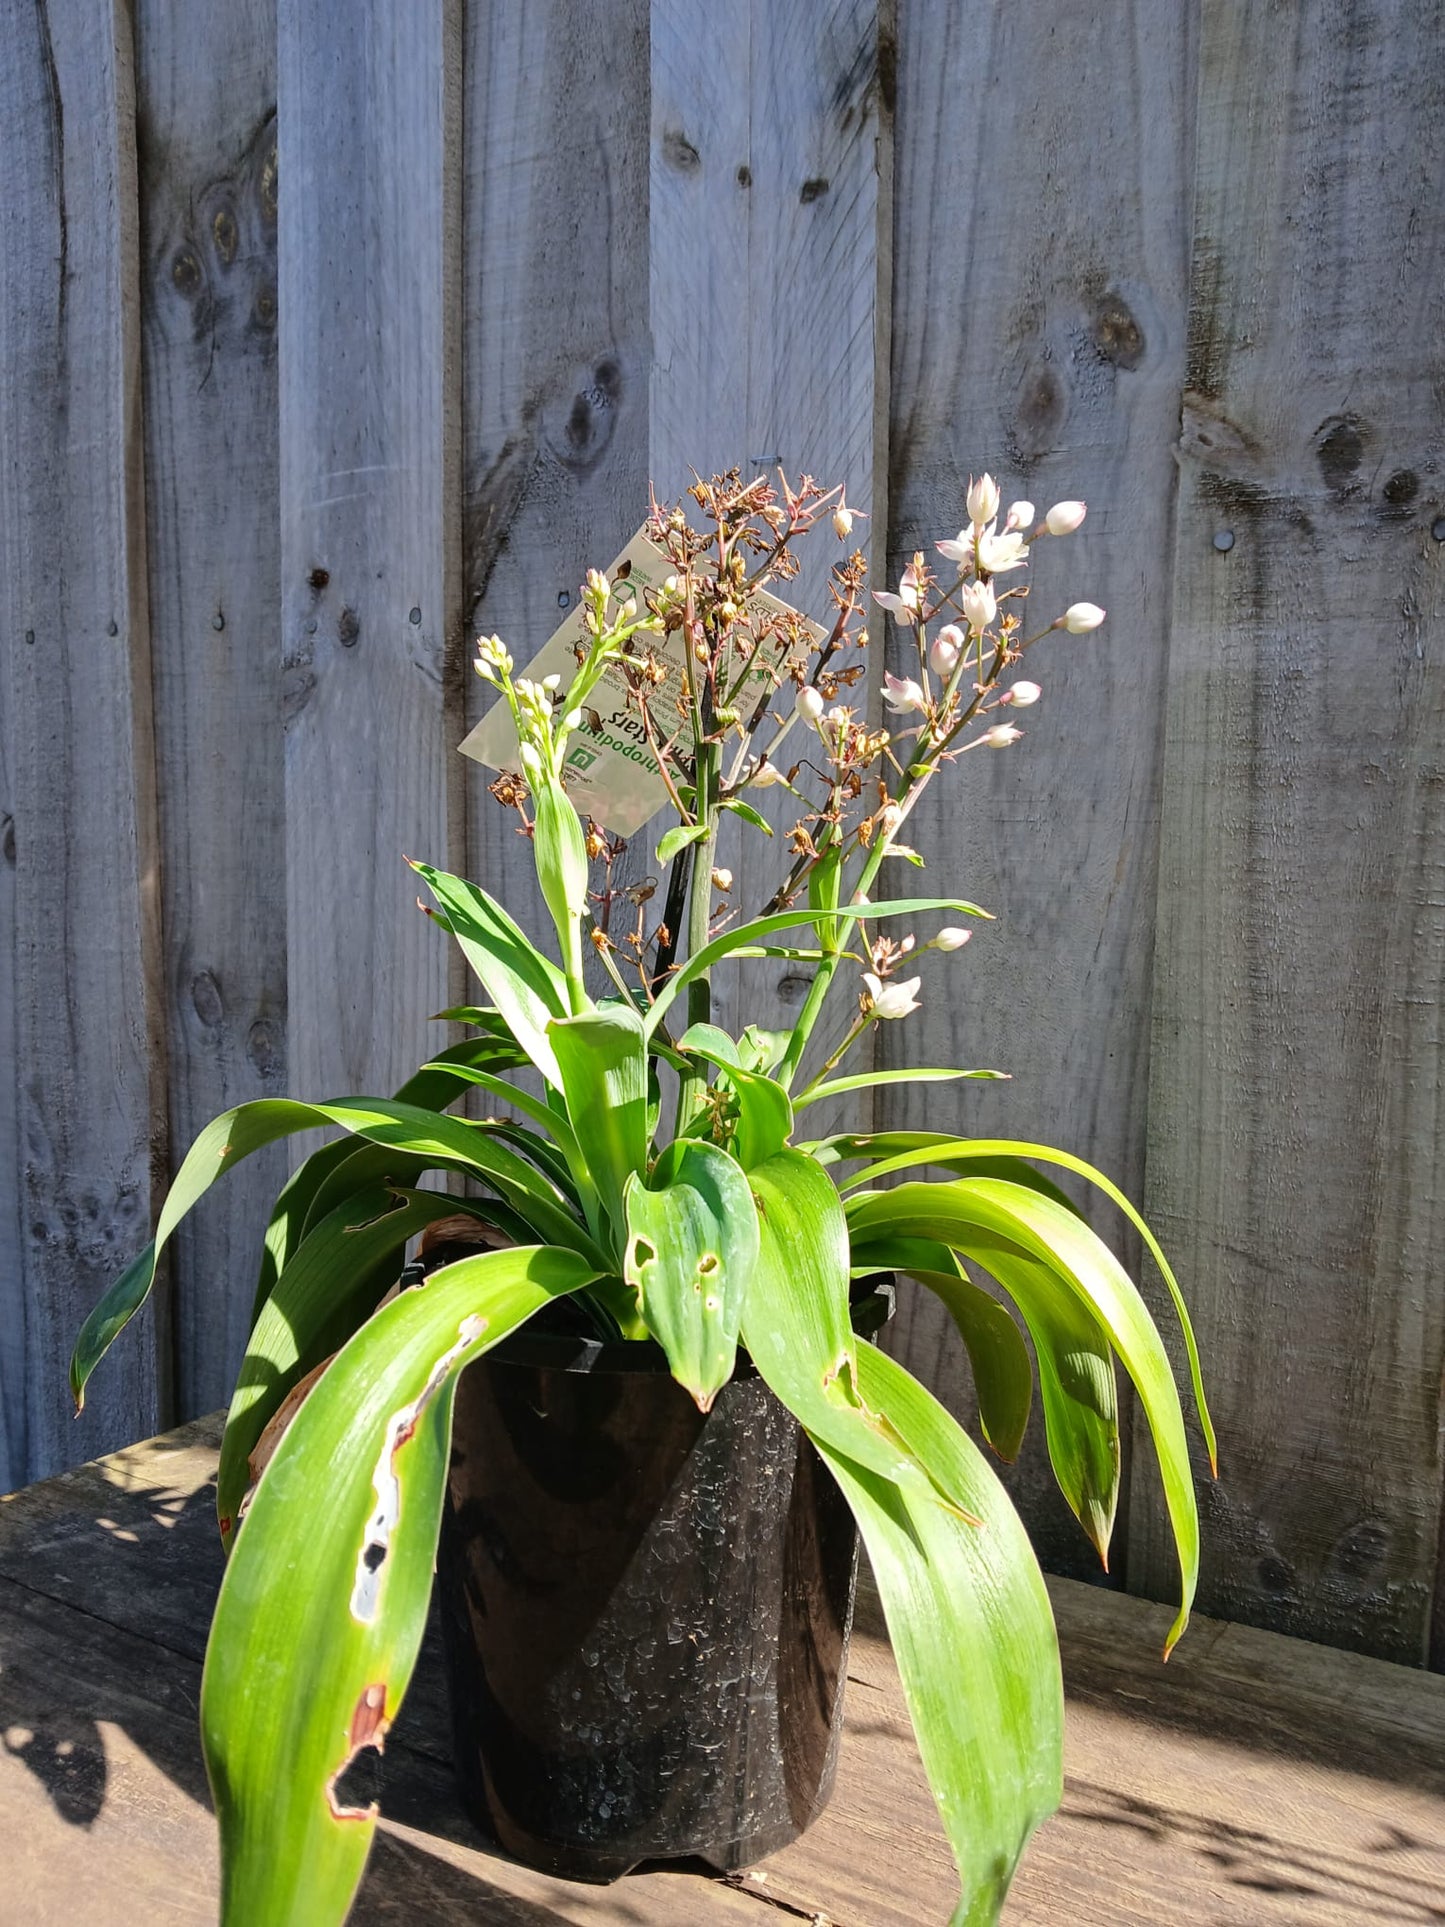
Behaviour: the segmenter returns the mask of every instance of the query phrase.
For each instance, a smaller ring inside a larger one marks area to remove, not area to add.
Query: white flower
[[[1021,680],[1000,694],[999,703],[1020,707],[1029,706],[1038,701],[1042,693],[1040,685],[1030,680]]]
[[[1018,500],[1010,506],[1005,522],[1005,532],[1032,528],[1035,516],[1034,504],[1026,500]]]
[[[916,711],[923,712],[926,707],[926,700],[918,682],[913,679],[900,679],[886,671],[885,678],[884,699],[894,713],[900,714]]]
[[[869,971],[863,978],[872,1007],[871,1015],[883,1020],[894,1020],[902,1018],[918,1007],[919,1001],[916,994],[921,982],[921,976],[896,984],[886,984],[875,974]]]
[[[853,514],[846,506],[840,504],[834,511],[832,517],[832,526],[839,540],[845,540],[851,532],[853,525]]]
[[[917,620],[922,597],[921,590],[914,567],[911,563],[905,570],[897,594],[884,591],[874,591],[874,600],[892,613],[896,619],[907,625],[911,625]]]
[[[1045,518],[1045,525],[1051,535],[1060,536],[1075,532],[1086,516],[1086,503],[1078,500],[1067,500],[1055,504],[1049,509]]]
[[[996,535],[990,527],[979,538],[977,546],[979,569],[990,574],[997,574],[1027,565],[1027,543],[1024,537],[1016,531]]]
[[[964,632],[955,624],[948,624],[940,630],[931,643],[929,653],[930,663],[936,673],[945,679],[952,675],[965,640]]]
[[[976,525],[983,525],[992,521],[997,515],[1000,502],[1000,492],[996,481],[991,475],[985,474],[976,481],[971,480],[966,499],[966,504],[971,521]]]
[[[1090,602],[1079,602],[1071,606],[1059,620],[1059,624],[1069,632],[1075,634],[1087,633],[1097,628],[1104,622],[1106,611]]]
[[[1007,747],[1020,738],[1023,732],[1015,726],[1008,724],[998,724],[987,730],[981,740],[990,748],[999,749]]]
[[[798,691],[795,701],[795,709],[802,720],[810,726],[816,726],[824,711],[824,699],[818,690],[811,686],[805,686]]]
[[[765,758],[747,771],[744,778],[746,783],[759,788],[767,788],[786,781],[784,774]]]
[[[974,581],[964,585],[960,591],[960,602],[962,610],[974,634],[980,634],[994,621],[997,611],[996,597],[989,583],[985,581]]]
[[[938,552],[957,564],[960,574],[965,573],[973,561],[975,531],[970,528],[961,530],[956,538],[938,541],[935,545]]]
[[[970,930],[950,925],[938,931],[932,941],[930,947],[946,952],[958,949],[971,940],[972,933]]]

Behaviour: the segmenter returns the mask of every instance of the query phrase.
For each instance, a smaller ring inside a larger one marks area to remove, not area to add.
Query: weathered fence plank
[[[280,471],[287,852],[288,1080],[295,1095],[391,1090],[418,1062],[429,1040],[425,1019],[448,998],[448,948],[417,910],[404,854],[448,862],[458,828],[447,805],[459,784],[447,761],[461,732],[454,667],[460,612],[459,148],[460,24],[458,0],[428,0],[401,10],[370,0],[339,17],[327,0],[292,0],[278,14]]]
[[[464,442],[468,634],[500,632],[522,666],[568,614],[588,566],[605,566],[633,535],[647,507],[648,254],[646,81],[648,32],[646,0],[587,7],[560,0],[519,8],[503,0],[488,0],[467,13],[464,284],[466,323]],[[490,775],[467,763],[469,864],[538,937],[551,938],[528,847],[517,834],[516,819],[485,792]],[[474,722],[494,697],[467,667],[466,698]]]
[[[1221,1482],[1207,1492],[1203,1609],[1407,1661],[1423,1657],[1440,1506],[1445,1150],[1440,1103],[1440,1001],[1445,963],[1445,836],[1441,776],[1445,697],[1438,675],[1445,593],[1440,537],[1445,317],[1445,76],[1428,56],[1445,26],[1435,0],[1401,0],[1368,10],[1308,9],[1286,36],[1266,10],[1204,4],[1190,342],[1170,655],[1148,1161],[1150,1206],[1195,1306],[1222,1438]],[[1130,1580],[1154,1591],[1169,1585],[1166,1536],[1147,1491],[1135,1489]]]
[[[9,1478],[33,1477],[145,1434],[169,1414],[166,1318],[149,1313],[97,1383],[83,1423],[71,1422],[65,1365],[81,1318],[146,1235],[164,1152],[164,1041],[158,1027],[158,936],[136,284],[137,253],[132,54],[128,6],[61,3],[6,7],[0,70],[0,311],[5,321],[0,409],[0,624],[4,639],[5,833],[13,1029],[0,1103],[17,1159],[3,1179],[16,1198],[16,1247],[0,1253],[0,1369]]]
[[[1080,534],[1036,549],[1029,629],[1041,628],[1071,600],[1094,599],[1111,614],[1100,636],[1051,636],[1027,662],[1045,697],[1024,719],[1027,739],[1006,753],[967,756],[928,797],[916,834],[935,888],[960,891],[998,914],[965,951],[926,974],[923,1014],[882,1034],[891,1061],[1007,1069],[1014,1082],[882,1092],[880,1123],[962,1129],[1061,1145],[1095,1162],[1136,1196],[1141,1193],[1161,702],[1178,400],[1183,375],[1191,35],[1188,8],[1138,8],[1123,44],[1086,8],[1043,9],[972,0],[965,6],[906,4],[901,11],[892,420],[894,569],[924,547],[964,523],[969,474],[993,471],[1009,499],[1087,498],[1090,515]],[[1098,1563],[1055,1490],[1037,1422],[1010,1482],[1049,1567],[1095,1577]],[[936,1301],[920,1292],[905,1298],[893,1341],[902,1357],[961,1413],[973,1398],[958,1345]]]
[[[679,493],[695,470],[782,468],[793,482],[807,472],[826,484],[845,481],[850,499],[873,519],[858,526],[854,542],[883,555],[887,465],[879,428],[886,423],[888,230],[891,176],[891,30],[876,0],[734,0],[721,7],[654,5],[652,22],[651,312],[653,345],[650,469],[661,493]],[[721,1022],[736,1030],[745,1022],[786,1023],[796,1014],[808,980],[781,964],[771,985],[750,965],[745,987],[727,973],[714,991]],[[755,832],[732,826],[719,847],[740,904],[764,902],[787,869],[779,838],[764,845]],[[825,528],[804,547],[804,571],[780,592],[806,611],[828,621],[827,580],[840,546]],[[790,824],[798,811],[785,800],[768,814]]]
[[[151,625],[162,865],[165,993],[173,1157],[214,1114],[249,1099],[286,1094],[286,860],[279,650],[280,525],[277,499],[275,0],[182,12],[159,0],[141,0],[136,15],[141,234],[141,296]],[[228,1399],[245,1343],[261,1229],[288,1164],[284,1144],[254,1154],[180,1231],[175,1245],[177,1397],[182,1414],[210,1411]]]

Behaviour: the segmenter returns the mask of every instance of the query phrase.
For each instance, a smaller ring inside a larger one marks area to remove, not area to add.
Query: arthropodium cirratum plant
[[[584,640],[571,678],[519,679],[499,638],[481,640],[476,667],[509,707],[520,755],[491,788],[522,820],[559,947],[554,960],[480,886],[414,863],[491,1002],[443,1014],[475,1034],[426,1062],[395,1097],[246,1103],[206,1127],[183,1162],[148,1247],[86,1321],[71,1365],[74,1395],[150,1291],[158,1255],[180,1220],[215,1179],[261,1145],[320,1124],[345,1133],[305,1161],[282,1190],[266,1233],[251,1336],[224,1432],[217,1504],[229,1558],[209,1642],[200,1711],[221,1833],[224,1920],[249,1926],[341,1920],[366,1862],[376,1811],[347,1805],[340,1779],[360,1750],[381,1744],[409,1682],[427,1613],[458,1371],[552,1301],[567,1296],[601,1336],[657,1343],[702,1410],[732,1375],[739,1341],[816,1446],[855,1511],[876,1577],[922,1757],[961,1875],[956,1923],[995,1920],[1025,1840],[1061,1797],[1062,1698],[1056,1635],[1039,1568],[1011,1503],[971,1437],[895,1360],[851,1332],[850,1279],[891,1269],[939,1294],[968,1350],[984,1440],[1006,1460],[1018,1451],[1031,1403],[1030,1355],[1018,1323],[967,1269],[984,1272],[1019,1311],[1036,1359],[1050,1461],[1067,1502],[1104,1556],[1120,1482],[1116,1354],[1151,1425],[1182,1571],[1181,1633],[1196,1583],[1198,1528],[1181,1405],[1158,1329],[1130,1277],[1040,1165],[1061,1166],[1100,1187],[1137,1227],[1176,1304],[1211,1462],[1215,1446],[1187,1313],[1162,1251],[1131,1205],[1101,1173],[1048,1146],[920,1131],[798,1139],[798,1119],[819,1100],[882,1084],[988,1074],[932,1069],[834,1074],[849,1051],[917,1006],[921,978],[898,975],[924,951],[956,952],[967,932],[948,922],[924,942],[876,934],[879,923],[985,914],[955,898],[869,898],[888,858],[919,861],[899,836],[929,783],[964,752],[1011,746],[1039,686],[1006,676],[1046,633],[1096,629],[1104,613],[1086,602],[1025,636],[1022,577],[1033,543],[1077,528],[1083,503],[1001,508],[990,476],[970,485],[966,528],[936,546],[952,567],[941,582],[915,554],[894,594],[883,593],[914,673],[886,676],[887,729],[844,699],[865,674],[864,558],[845,551],[855,515],[841,492],[730,473],[689,491],[704,527],[654,503],[647,532],[671,570],[640,604],[629,582],[588,574]],[[671,872],[660,916],[649,930],[650,887],[613,885],[621,843],[579,815],[563,779],[569,739],[601,726],[588,701],[606,676],[619,688],[678,817],[655,851]],[[774,834],[747,794],[785,786],[798,800],[786,872],[760,915],[738,922],[714,847],[724,818]],[[790,1031],[713,1025],[709,974],[726,960],[761,956],[809,968],[810,989]],[[832,627],[822,632],[767,595],[798,572],[797,542],[828,523],[846,547],[831,579]],[[511,1243],[442,1266],[421,1286],[390,1295],[412,1238],[462,1212]],[[861,985],[840,1038],[804,1078],[829,993],[850,962]],[[448,1108],[478,1090],[515,1113],[476,1121]],[[437,1170],[467,1179],[482,1198],[419,1188]],[[512,1081],[525,1066],[542,1075],[542,1098]],[[880,1183],[926,1166],[947,1180]]]

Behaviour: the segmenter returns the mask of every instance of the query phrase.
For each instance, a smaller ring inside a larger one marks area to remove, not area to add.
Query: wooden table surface
[[[1166,1669],[1158,1659],[1168,1611],[1116,1593],[1051,1580],[1069,1690],[1066,1794],[1062,1811],[1037,1834],[1016,1880],[1005,1920],[1023,1923],[1333,1927],[1445,1921],[1445,1679],[1220,1622],[1197,1621]],[[197,1927],[216,1918],[216,1845],[196,1727],[200,1666],[220,1561],[210,1505],[219,1423],[210,1419],[0,1500],[0,1922],[40,1927]],[[835,1800],[812,1832],[759,1868],[727,1879],[684,1871],[647,1872],[605,1889],[558,1883],[488,1853],[451,1792],[441,1682],[429,1648],[386,1753],[382,1826],[352,1919],[359,1924],[494,1922],[500,1927],[813,1922],[869,1927],[945,1922],[955,1891],[950,1860],[917,1761],[890,1653],[865,1600],[850,1666],[845,1744]]]

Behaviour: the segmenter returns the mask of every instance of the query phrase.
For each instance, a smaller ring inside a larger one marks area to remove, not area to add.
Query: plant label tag
[[[570,738],[565,761],[565,781],[576,808],[621,838],[632,838],[668,801],[667,789],[620,665],[610,664],[593,691],[583,725]],[[579,604],[520,674],[537,682],[558,674],[563,692],[569,689],[591,639],[584,622],[585,604]],[[500,697],[459,746],[464,755],[498,770],[519,771],[520,763],[513,723],[505,700]],[[626,588],[644,609],[646,591],[657,589],[674,569],[668,557],[640,530],[611,565],[607,578],[614,583],[625,568]],[[663,719],[674,715],[676,697],[685,687],[684,640],[681,630],[638,638],[647,643],[665,679],[653,691],[654,714]],[[746,715],[771,680],[782,647],[781,641],[766,663],[754,667],[738,703]],[[759,599],[764,614],[795,617],[815,650],[826,640],[826,631],[766,592]]]

